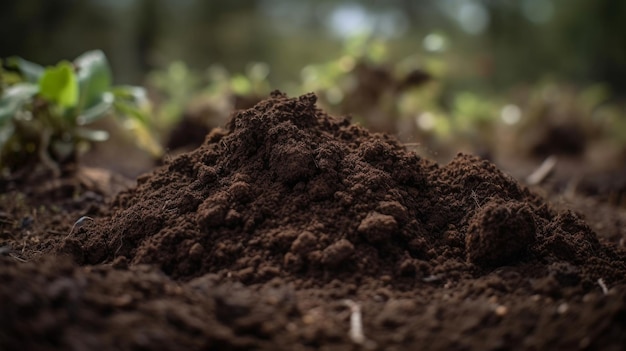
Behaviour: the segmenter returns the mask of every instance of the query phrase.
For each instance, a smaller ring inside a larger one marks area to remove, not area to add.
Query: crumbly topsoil
[[[200,349],[213,346],[223,349],[352,349],[356,347],[387,349],[569,349],[620,346],[626,341],[619,331],[626,323],[626,255],[599,239],[576,213],[554,211],[546,202],[485,160],[461,154],[444,167],[408,151],[391,136],[370,133],[345,119],[332,117],[317,108],[314,94],[291,98],[277,92],[252,108],[235,113],[225,129],[213,130],[199,149],[180,155],[152,173],[139,177],[137,186],[118,195],[106,215],[75,230],[59,244],[58,254],[71,256],[76,265],[60,259],[56,270],[12,265],[3,274],[9,286],[30,291],[29,300],[16,307],[1,306],[10,310],[0,327],[28,335],[30,330],[19,321],[19,307],[30,312],[24,320],[51,328],[56,345],[77,348],[97,344],[113,348],[172,348]],[[351,299],[362,307],[366,342],[349,338],[349,313],[343,299]],[[51,305],[63,322],[50,327],[34,309]],[[0,299],[15,303],[18,298],[0,288]],[[14,345],[15,339],[0,332],[0,344]],[[98,291],[122,281],[120,289],[109,288],[110,296]],[[22,282],[28,274],[41,285]],[[118,329],[137,328],[123,335]],[[32,327],[38,338],[42,328]]]
[[[210,273],[226,274],[247,283],[263,282],[275,277],[356,280],[362,277],[389,276],[407,283],[437,275],[449,277],[486,272],[505,265],[567,263],[580,265],[583,283],[594,284],[599,277],[610,283],[623,278],[611,270],[625,267],[611,250],[602,246],[588,227],[574,213],[554,213],[542,200],[488,162],[468,155],[459,155],[443,168],[406,150],[388,135],[372,134],[344,119],[336,119],[316,108],[316,98],[312,94],[293,99],[277,93],[272,98],[233,116],[226,129],[213,131],[200,148],[173,159],[168,165],[139,179],[137,187],[119,195],[111,209],[111,215],[76,233],[73,240],[66,243],[80,264],[98,264],[118,260],[155,265],[174,279],[187,280]]]

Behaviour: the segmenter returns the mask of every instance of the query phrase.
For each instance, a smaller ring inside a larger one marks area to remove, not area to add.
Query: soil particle
[[[322,263],[327,266],[333,268],[338,267],[352,256],[354,252],[354,246],[347,240],[341,239],[324,249],[322,253]]]
[[[481,207],[470,221],[466,239],[467,260],[475,264],[496,266],[517,261],[529,252],[531,246],[536,242],[536,228],[532,213],[526,204],[511,202],[507,203],[489,202]]]
[[[293,242],[291,246],[291,252],[298,255],[305,255],[316,248],[317,243],[317,239],[315,235],[308,231],[305,231],[298,235],[298,236]]]
[[[363,234],[365,238],[369,243],[374,244],[389,241],[398,227],[396,220],[391,216],[381,214],[377,212],[372,212],[367,215],[367,217],[361,221],[357,229],[359,233]]]

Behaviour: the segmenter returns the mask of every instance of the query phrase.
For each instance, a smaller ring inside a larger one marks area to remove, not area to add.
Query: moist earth
[[[486,160],[461,153],[445,166],[418,156],[389,135],[371,133],[346,119],[333,117],[318,109],[313,93],[292,99],[278,91],[252,108],[235,112],[224,129],[214,129],[199,148],[178,156],[152,172],[138,178],[136,186],[122,192],[92,220],[60,237],[46,256],[23,264],[4,257],[0,271],[0,347],[10,349],[281,349],[290,350],[413,349],[452,350],[621,349],[626,342],[626,256],[623,249],[597,236],[576,212],[558,210]],[[360,313],[363,334],[352,324]]]

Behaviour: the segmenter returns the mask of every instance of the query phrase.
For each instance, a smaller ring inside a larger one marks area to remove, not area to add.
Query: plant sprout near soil
[[[112,86],[112,76],[110,66],[103,51],[96,50],[84,53],[72,62],[62,61],[55,66],[45,67],[18,57],[13,57],[6,59],[0,69],[0,170],[6,175],[18,170],[41,164],[58,176],[61,172],[61,165],[76,162],[79,151],[93,142],[107,141],[109,134],[104,130],[87,128],[87,126],[113,113],[125,128],[133,132],[139,145],[155,155],[160,155],[161,151],[159,144],[155,142],[150,133],[149,122],[150,103],[143,88],[132,86]]]

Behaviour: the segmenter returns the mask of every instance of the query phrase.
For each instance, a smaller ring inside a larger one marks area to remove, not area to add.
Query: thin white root
[[[352,341],[357,344],[361,345],[367,349],[372,349],[376,347],[376,344],[372,341],[366,338],[363,332],[362,321],[362,317],[360,305],[351,300],[347,299],[343,301],[346,306],[350,309],[351,313],[350,318],[350,326],[349,335]]]
[[[94,219],[88,216],[82,216],[75,222],[67,236],[66,235],[65,239],[68,239],[72,234],[77,227],[79,228],[83,226],[86,220],[90,220],[93,221]]]
[[[530,185],[537,185],[543,182],[547,176],[551,173],[555,166],[557,162],[557,156],[551,155],[543,161],[543,163],[532,173],[526,178],[526,183]]]
[[[609,291],[603,279],[601,278],[600,277],[597,281],[598,284],[601,288],[604,295],[607,295]]]

